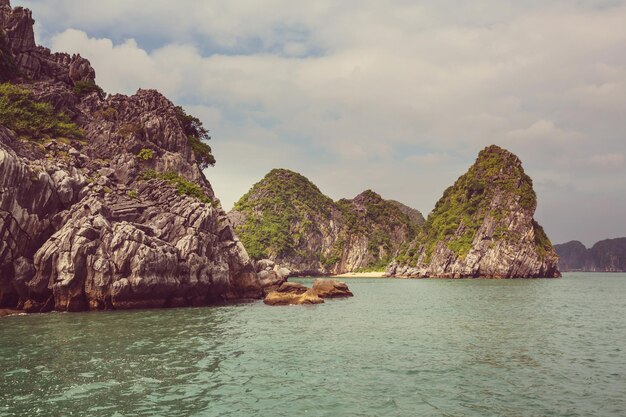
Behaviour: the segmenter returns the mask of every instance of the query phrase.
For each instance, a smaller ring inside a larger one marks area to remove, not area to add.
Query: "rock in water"
[[[423,218],[420,213],[399,203],[382,199],[378,194],[368,190],[351,200],[343,199],[335,202],[325,195],[310,181],[300,174],[284,169],[274,169],[238,201],[229,216],[249,253],[255,259],[270,258],[272,262],[288,269],[292,275],[328,275],[354,271],[363,268],[378,268],[382,271],[399,249],[401,243],[414,238]]]
[[[330,279],[315,279],[312,289],[320,298],[330,298],[351,297],[354,295],[349,289],[346,283]]]
[[[290,305],[313,304],[319,304],[324,303],[323,299],[319,297],[315,291],[304,286],[304,285],[298,283],[284,282],[277,290],[269,292],[264,299],[264,303],[270,305]]]
[[[469,277],[510,278],[559,277],[560,273],[557,267],[558,258],[550,241],[541,227],[533,218],[537,202],[531,179],[525,174],[520,160],[512,153],[493,145],[481,151],[474,165],[450,187],[444,192],[417,238],[405,248],[387,270],[388,276],[462,278]]]
[[[65,311],[162,307],[201,305],[221,300],[262,298],[261,286],[253,264],[237,237],[201,169],[214,162],[201,123],[154,90],[140,90],[133,96],[116,95],[106,97],[95,83],[95,73],[88,61],[77,55],[51,54],[49,50],[35,45],[31,12],[3,1],[0,5],[0,67],[2,80],[11,80],[12,84],[2,84],[0,93],[5,97],[0,136],[0,308],[18,308],[33,312],[55,309]],[[16,124],[15,118],[38,110],[34,103],[47,108],[31,118],[35,121],[46,118],[45,126],[28,123]]]

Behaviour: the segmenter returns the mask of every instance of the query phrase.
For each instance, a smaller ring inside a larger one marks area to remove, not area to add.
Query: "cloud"
[[[624,168],[624,164],[625,160],[624,155],[620,153],[610,153],[606,154],[594,155],[589,159],[589,163],[593,166],[605,169],[619,169]]]
[[[132,93],[138,88],[157,88],[201,117],[211,130],[218,165],[207,172],[226,208],[273,167],[282,166],[302,171],[335,198],[352,196],[369,187],[428,213],[444,189],[471,164],[480,148],[495,142],[518,154],[537,184],[574,184],[574,189],[567,187],[538,187],[540,209],[538,215],[555,241],[571,233],[558,220],[558,200],[591,198],[599,183],[605,193],[626,194],[626,184],[614,174],[623,168],[626,95],[626,3],[622,1],[513,1],[455,2],[357,1],[295,3],[284,0],[259,1],[109,1],[29,0],[21,3],[35,9],[40,39],[54,49],[80,53],[93,62],[100,84],[110,92]],[[569,208],[581,222],[595,222],[603,208]],[[579,239],[600,239],[589,227]],[[621,218],[608,216],[601,221],[619,223]],[[626,202],[616,201],[621,211],[626,210]]]

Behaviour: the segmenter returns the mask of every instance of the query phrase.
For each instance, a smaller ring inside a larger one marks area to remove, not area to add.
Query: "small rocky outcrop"
[[[299,283],[285,282],[275,290],[269,292],[264,299],[264,303],[270,305],[289,305],[312,304],[318,304],[323,303],[325,298],[337,298],[352,297],[353,295],[346,283],[330,279],[316,279],[311,289]]]
[[[256,262],[256,270],[262,287],[265,293],[275,290],[282,284],[286,282],[287,278],[291,275],[291,271],[276,264],[272,260],[264,259]]]
[[[554,247],[559,257],[559,270],[566,272],[574,271],[591,272],[626,272],[626,238],[618,238],[599,241],[590,248],[586,248],[585,245],[578,241],[573,241],[563,244],[555,245]]]
[[[316,279],[313,284],[312,291],[317,294],[321,298],[330,298],[351,297],[354,295],[349,289],[346,283],[335,280],[329,279]]]
[[[35,45],[31,12],[20,7],[12,8],[7,0],[1,0],[0,7],[0,55],[2,78],[12,83],[3,85],[0,93],[9,98],[5,112],[17,110],[19,117],[33,113],[33,123],[14,124],[14,116],[2,115],[0,133],[0,308],[21,309],[31,312],[194,306],[219,301],[262,297],[262,288],[253,263],[234,231],[201,168],[214,162],[202,124],[155,90],[140,90],[131,97],[121,95],[105,96],[95,83],[95,72],[88,61],[77,55],[56,54]],[[41,127],[34,123],[43,118],[47,120]]]
[[[450,278],[511,278],[560,277],[557,265],[558,257],[543,229],[533,218],[537,202],[531,179],[525,174],[520,160],[510,152],[493,145],[480,152],[475,164],[446,191],[435,207],[415,240],[408,244],[392,264],[387,269],[387,276],[419,278],[435,277]]]
[[[275,290],[268,293],[264,299],[264,303],[270,305],[291,305],[314,304],[319,304],[324,303],[323,299],[318,296],[314,291],[301,284],[297,283],[285,282]]]
[[[343,199],[335,202],[325,195],[303,175],[284,169],[274,169],[238,201],[228,216],[252,257],[256,259],[268,258],[290,270],[292,276],[320,276],[350,272],[365,268],[383,270],[396,253],[402,242],[413,239],[418,230],[421,214],[399,203],[385,200],[369,189],[351,200]]]
[[[80,81],[95,82],[95,71],[87,60],[77,54],[71,55],[64,53],[52,53],[49,49],[36,45],[33,27],[35,22],[30,10],[20,7],[11,8],[10,0],[3,0],[0,4],[0,24],[15,61],[22,75],[32,80],[45,80],[51,82],[59,82],[70,85]]]

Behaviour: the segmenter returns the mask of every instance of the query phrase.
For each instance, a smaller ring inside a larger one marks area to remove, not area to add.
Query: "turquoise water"
[[[0,319],[0,415],[5,416],[189,416],[626,416],[626,274],[569,274],[559,280],[411,280],[347,279],[355,298],[331,301],[319,306],[268,307],[259,302],[222,307],[99,313],[33,315]]]

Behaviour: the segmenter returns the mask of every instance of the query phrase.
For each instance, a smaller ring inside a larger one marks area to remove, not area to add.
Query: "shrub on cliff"
[[[0,124],[12,130],[20,137],[26,139],[62,138],[75,139],[81,139],[84,135],[83,131],[72,122],[68,116],[63,113],[56,113],[52,105],[48,103],[35,101],[30,91],[8,83],[0,84]]]
[[[205,128],[199,119],[186,113],[182,107],[178,106],[176,108],[176,115],[188,139],[190,145],[201,169],[205,169],[209,166],[214,166],[216,161],[212,153],[211,147],[202,140],[210,141],[209,131]]]
[[[142,148],[138,154],[137,155],[137,159],[141,160],[142,161],[148,161],[153,159],[155,155],[153,150],[148,148]]]
[[[96,92],[100,98],[104,98],[105,93],[103,89],[94,82],[92,81],[82,80],[76,82],[73,88],[73,92],[80,97],[86,96],[94,92]]]
[[[176,172],[172,171],[161,173],[155,171],[151,169],[144,171],[139,178],[146,181],[148,180],[155,179],[163,180],[176,189],[179,195],[185,195],[196,198],[198,200],[204,203],[213,205],[216,203],[208,196],[207,196],[201,186],[195,183],[189,181]]]

